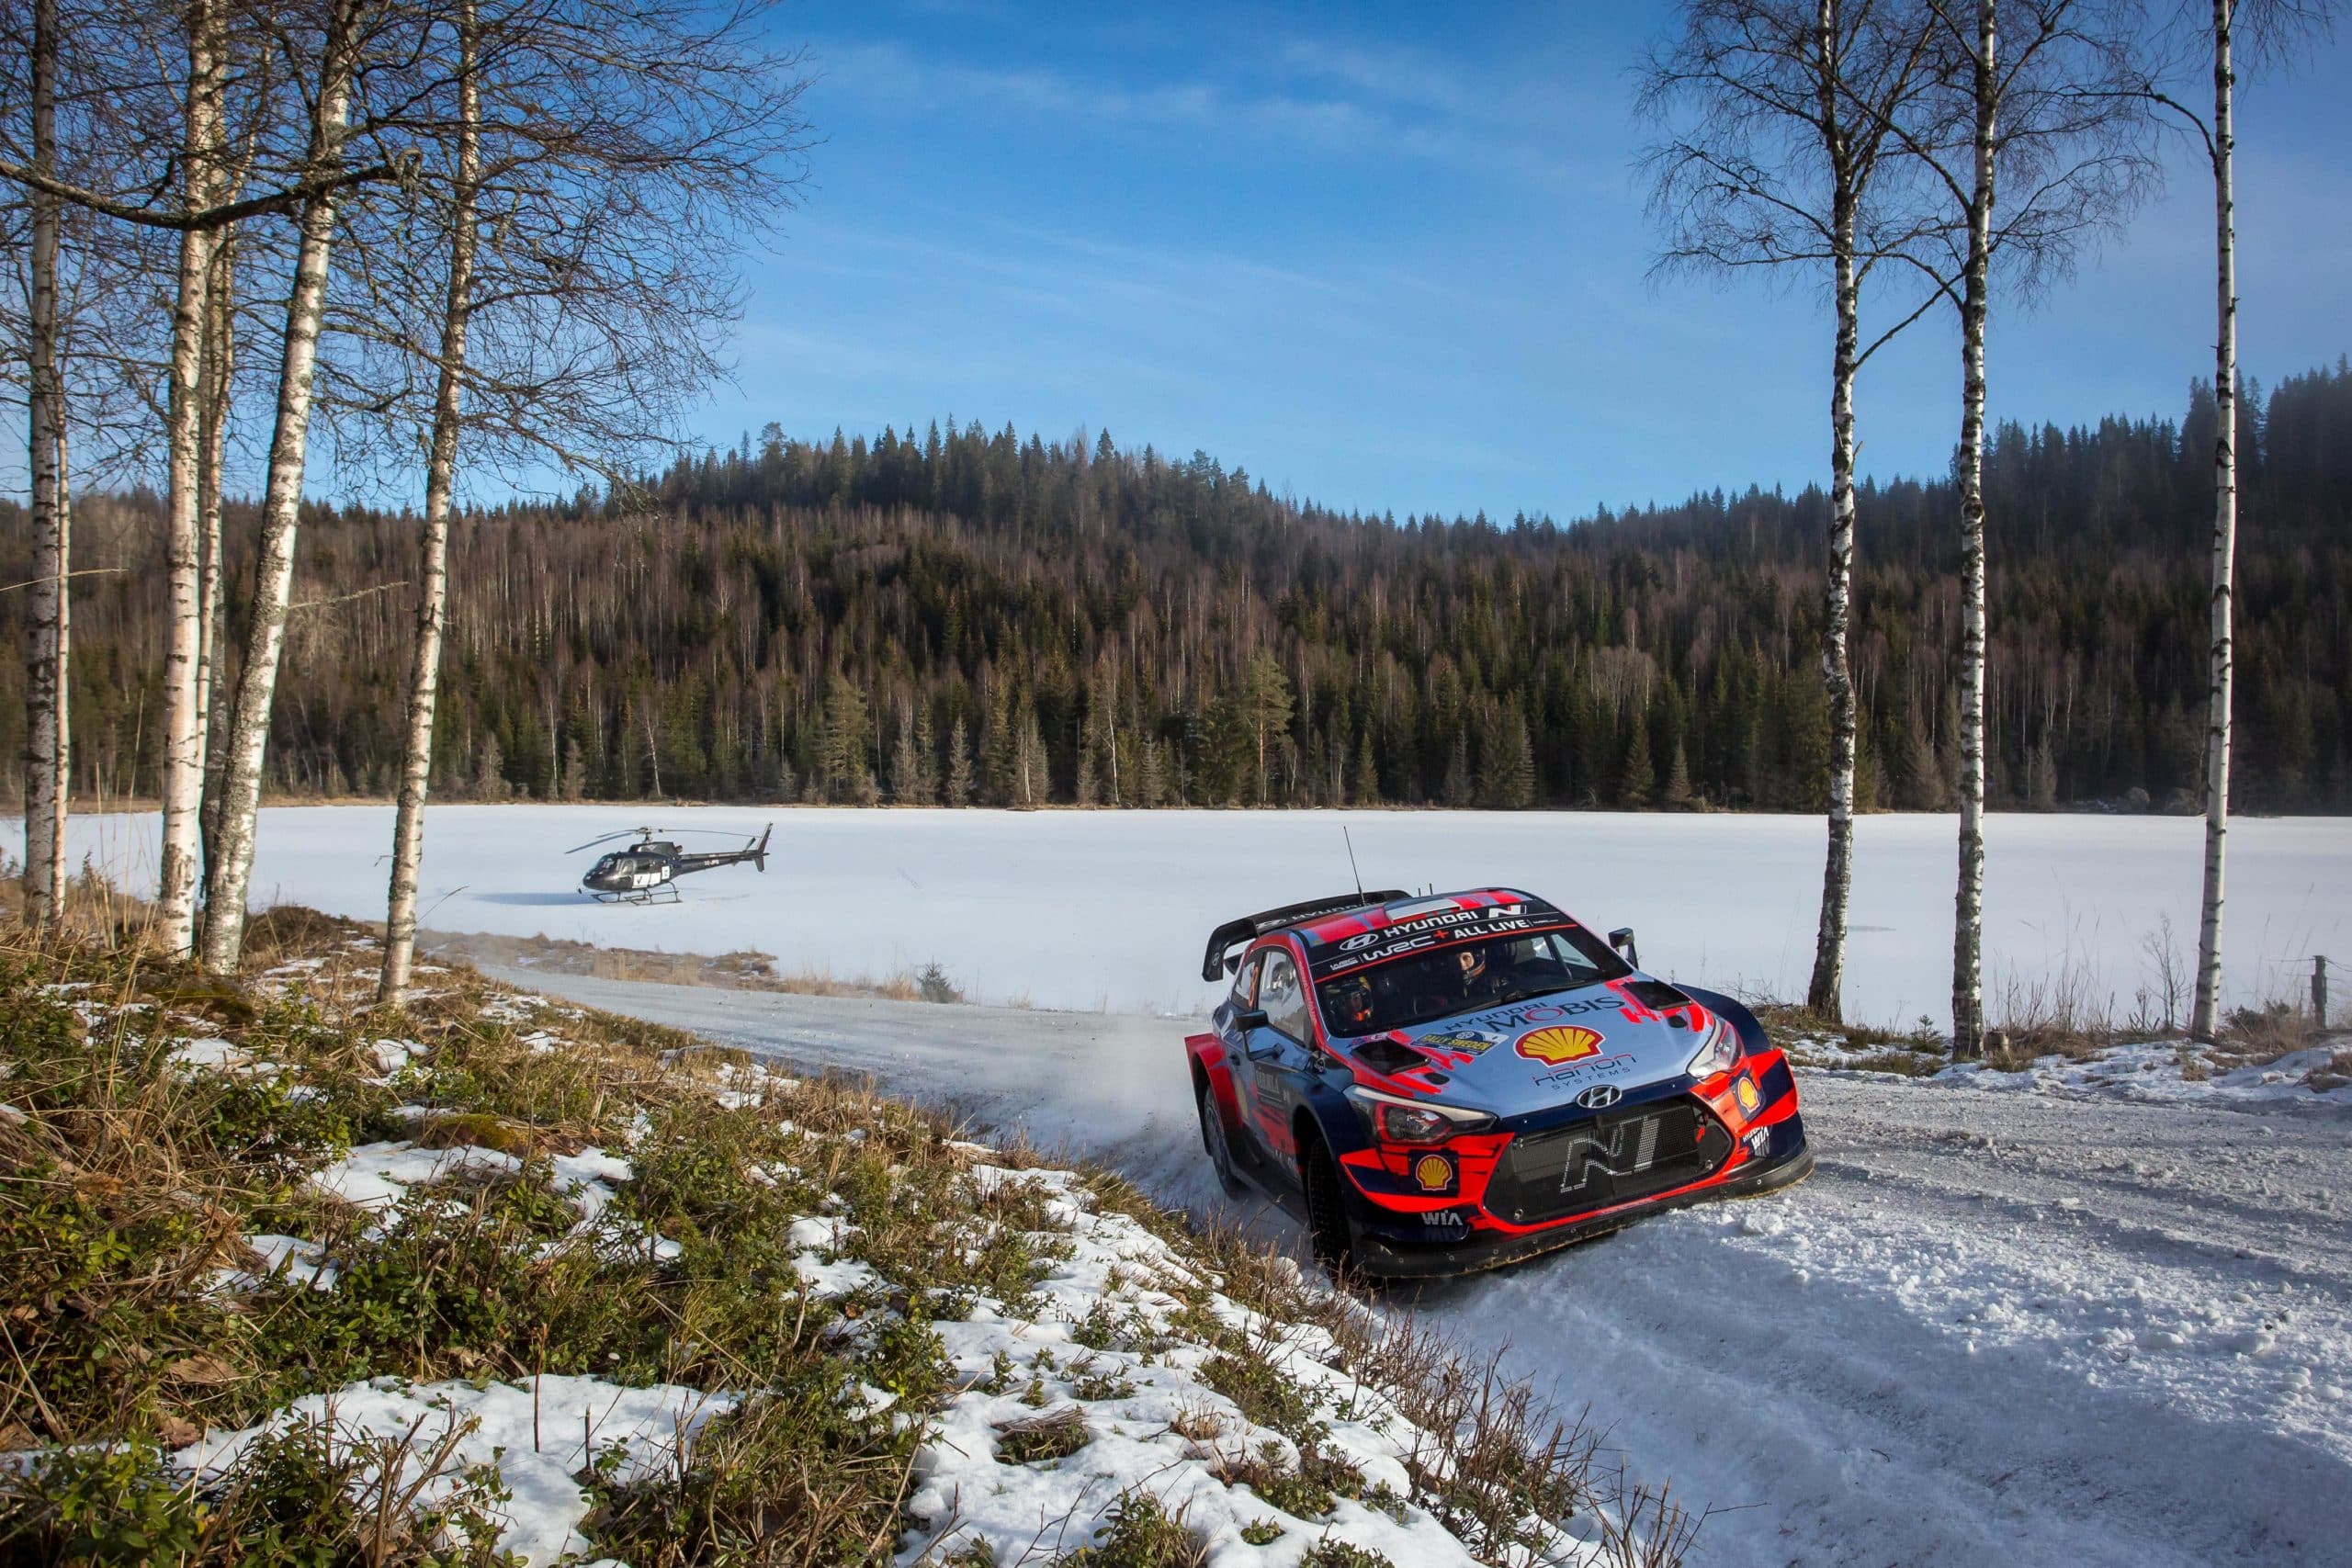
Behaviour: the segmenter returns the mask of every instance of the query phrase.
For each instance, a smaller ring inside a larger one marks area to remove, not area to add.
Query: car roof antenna
[[[1355,886],[1356,894],[1361,900],[1363,896],[1361,875],[1352,849],[1351,838],[1347,825],[1342,823],[1343,841],[1346,845]]]

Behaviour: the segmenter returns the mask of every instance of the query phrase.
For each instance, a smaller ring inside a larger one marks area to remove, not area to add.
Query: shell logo
[[[1594,1031],[1584,1027],[1556,1025],[1536,1029],[1520,1037],[1515,1045],[1518,1055],[1550,1066],[1556,1066],[1599,1054],[1603,1036]]]
[[[1452,1162],[1442,1155],[1430,1153],[1422,1155],[1414,1162],[1413,1170],[1415,1179],[1423,1190],[1441,1191],[1452,1183],[1453,1171]]]
[[[1760,1091],[1751,1077],[1744,1076],[1735,1084],[1735,1098],[1742,1112],[1749,1116],[1755,1115],[1760,1107]]]

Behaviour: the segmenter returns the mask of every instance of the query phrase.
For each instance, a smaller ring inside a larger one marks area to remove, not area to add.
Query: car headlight
[[[1699,1049],[1685,1069],[1692,1077],[1704,1078],[1726,1071],[1737,1062],[1742,1053],[1737,1032],[1726,1021],[1708,1012],[1709,1027]]]
[[[1478,1131],[1494,1124],[1497,1119],[1487,1111],[1408,1100],[1356,1085],[1344,1091],[1376,1140],[1399,1144],[1434,1144],[1464,1133]]]

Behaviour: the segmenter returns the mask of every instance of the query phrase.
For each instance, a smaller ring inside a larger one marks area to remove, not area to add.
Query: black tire
[[[1196,1102],[1200,1116],[1203,1143],[1216,1174],[1220,1190],[1228,1199],[1238,1199],[1246,1195],[1247,1188],[1235,1167],[1221,1112],[1206,1082],[1202,1080],[1196,1087]]]
[[[1336,1277],[1345,1277],[1353,1268],[1354,1226],[1349,1216],[1340,1174],[1318,1134],[1310,1127],[1302,1130],[1298,1153],[1301,1179],[1311,1243],[1316,1260]]]

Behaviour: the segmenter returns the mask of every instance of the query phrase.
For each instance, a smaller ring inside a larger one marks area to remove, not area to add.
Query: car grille
[[[1700,1179],[1720,1168],[1732,1151],[1732,1139],[1724,1125],[1698,1100],[1686,1097],[1610,1112],[1548,1132],[1514,1138],[1487,1188],[1485,1204],[1490,1213],[1511,1224],[1535,1224],[1659,1194]]]

